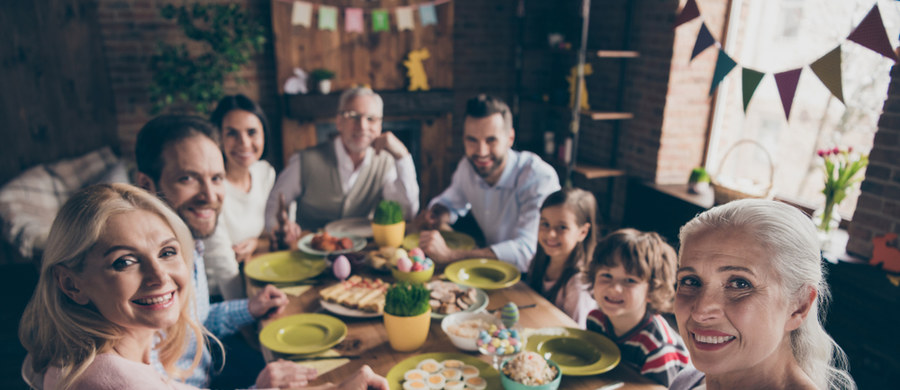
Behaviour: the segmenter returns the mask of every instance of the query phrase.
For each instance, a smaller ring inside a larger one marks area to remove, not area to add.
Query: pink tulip
[[[833,154],[838,154],[840,151],[840,149],[836,146],[832,149]]]
[[[820,157],[824,157],[825,155],[825,150],[819,149],[821,150],[817,150],[817,155]]]

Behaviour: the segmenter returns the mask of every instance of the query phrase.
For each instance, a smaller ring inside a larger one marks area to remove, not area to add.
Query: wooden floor
[[[22,361],[25,355],[25,351],[18,340],[18,328],[21,315],[27,303],[30,299],[37,281],[37,272],[31,264],[24,265],[0,265],[0,294],[4,302],[0,311],[0,351],[4,351],[0,355],[0,389],[9,389],[14,390],[29,388],[21,378],[20,371]]]

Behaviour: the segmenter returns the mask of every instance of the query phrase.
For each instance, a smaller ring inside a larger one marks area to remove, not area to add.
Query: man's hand
[[[279,193],[279,207],[276,216],[277,226],[273,228],[272,235],[273,238],[270,243],[270,251],[290,249],[290,244],[299,240],[302,231],[300,226],[289,218],[287,204],[283,193]]]
[[[419,239],[419,246],[425,254],[437,263],[444,264],[454,260],[453,252],[447,245],[443,237],[438,230],[424,230],[420,232]]]
[[[396,160],[405,157],[409,152],[403,143],[390,131],[385,131],[373,140],[372,146],[376,153],[376,154],[384,150],[391,154]]]
[[[449,224],[450,216],[449,209],[438,203],[436,203],[429,209],[419,214],[414,221],[414,225],[417,230],[451,230]]]
[[[289,301],[286,294],[274,286],[270,284],[264,287],[257,295],[249,300],[248,308],[252,316],[257,319],[260,319],[281,313]]]
[[[309,382],[317,378],[317,373],[316,369],[298,364],[290,361],[279,359],[279,360],[268,363],[258,376],[256,382],[256,388],[262,389],[271,388],[291,388],[306,387]]]
[[[257,247],[258,243],[257,238],[251,238],[233,246],[233,250],[235,253],[235,257],[238,263],[242,263],[250,260]]]

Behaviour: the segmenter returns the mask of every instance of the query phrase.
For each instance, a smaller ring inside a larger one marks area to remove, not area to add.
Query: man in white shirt
[[[267,202],[266,211],[266,229],[271,230],[278,226],[276,215],[279,211],[279,198],[297,202],[296,217],[284,229],[286,243],[298,239],[300,229],[315,230],[334,220],[356,217],[367,217],[381,199],[397,201],[403,207],[405,218],[412,218],[419,210],[419,191],[414,164],[410,153],[400,140],[391,132],[382,133],[383,99],[369,88],[361,87],[345,91],[340,97],[336,126],[339,134],[336,138],[294,154],[278,177]]]
[[[427,255],[437,262],[446,263],[469,258],[496,258],[514,265],[525,273],[536,251],[540,206],[549,194],[560,189],[559,180],[555,170],[538,156],[531,152],[510,150],[515,138],[510,109],[500,100],[483,94],[468,100],[464,125],[464,144],[466,156],[459,163],[448,188],[429,202],[429,208],[418,217],[416,223],[421,230],[419,245]],[[437,229],[444,228],[471,211],[489,247],[466,250],[449,248]]]

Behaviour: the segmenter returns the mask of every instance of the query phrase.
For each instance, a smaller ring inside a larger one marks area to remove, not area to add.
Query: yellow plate
[[[520,280],[521,274],[515,266],[498,260],[486,259],[469,259],[455,262],[447,266],[445,270],[445,275],[449,280],[459,284],[489,290],[496,289],[500,289],[512,286]]]
[[[621,358],[620,350],[612,340],[598,333],[574,328],[545,328],[537,330],[527,338],[525,349],[539,354],[557,363],[564,375],[577,376],[595,375],[609,371],[617,366]]]
[[[348,332],[347,326],[340,320],[332,316],[322,314],[312,313],[310,314],[299,314],[280,318],[266,325],[259,334],[260,343],[274,352],[285,354],[310,354],[324,351],[341,342],[346,336]]]
[[[475,240],[470,236],[463,233],[451,231],[440,231],[441,234],[447,244],[448,248],[453,249],[470,250],[475,248]],[[410,250],[419,246],[419,233],[411,233],[405,237],[401,245],[401,247],[407,250]]]
[[[479,375],[487,381],[487,385],[486,389],[502,389],[499,372],[488,364],[473,356],[459,353],[426,353],[410,357],[398,363],[387,373],[386,378],[389,384],[390,390],[402,390],[402,383],[406,372],[413,369],[422,361],[426,359],[433,359],[439,362],[452,359],[461,361],[469,365],[473,365],[480,371]]]
[[[244,271],[247,276],[253,279],[265,282],[278,283],[285,283],[296,282],[317,276],[328,266],[323,258],[306,254],[299,251],[280,251],[265,254],[255,257],[245,265]]]

